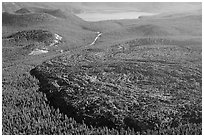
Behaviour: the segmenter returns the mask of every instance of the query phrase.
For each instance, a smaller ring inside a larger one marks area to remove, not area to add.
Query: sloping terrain
[[[14,12],[20,14],[24,14],[32,12],[37,13],[46,13],[51,15],[55,17],[66,18],[65,12],[64,14],[60,9],[54,10],[50,9],[46,9],[33,7],[28,7],[30,8],[22,8]]]
[[[112,134],[116,135],[121,134],[161,134],[183,134],[202,134],[202,38],[201,24],[202,18],[201,13],[194,12],[174,14],[162,14],[150,17],[142,17],[136,20],[118,20],[94,22],[88,22],[84,21],[73,14],[84,11],[91,6],[93,11],[97,9],[97,3],[88,4],[84,3],[71,4],[57,3],[43,3],[3,3],[2,26],[2,133],[10,135],[22,134],[31,135],[69,135]],[[192,4],[188,3],[183,5],[193,9]],[[173,4],[167,7],[177,7],[178,5]],[[150,3],[149,7],[159,7]],[[141,9],[146,9],[140,2]],[[128,3],[123,6],[129,8]],[[106,5],[105,2],[100,10]],[[114,6],[110,4],[109,9]],[[132,9],[136,8],[133,4]]]
[[[5,25],[13,25],[24,26],[33,25],[37,23],[37,24],[40,23],[46,23],[46,22],[54,20],[52,17],[46,14],[39,14],[35,13],[31,14],[27,14],[19,15],[7,13],[6,12],[2,14],[3,21],[2,24]]]
[[[198,52],[194,52],[182,49],[180,51],[178,46],[181,46],[182,41],[170,42],[167,41],[160,44],[166,46],[158,46],[160,42],[149,45],[149,42],[137,44],[137,40],[127,43],[131,48],[134,45],[143,47],[144,52],[140,52],[143,58],[136,57],[133,48],[128,51],[121,50],[126,48],[117,45],[120,50],[116,51],[116,46],[111,47],[110,52],[89,50],[75,54],[61,56],[45,62],[34,69],[30,71],[40,82],[40,91],[45,92],[51,105],[59,109],[64,113],[74,118],[79,122],[84,121],[86,124],[96,126],[106,126],[112,128],[134,128],[135,132],[149,129],[154,130],[161,128],[169,127],[173,128],[177,127],[181,124],[190,123],[196,124],[201,123],[202,116],[201,115],[201,65],[195,66],[188,62],[186,54],[194,58]],[[121,53],[125,54],[122,58],[117,55]],[[201,54],[197,56],[201,62]],[[153,51],[155,47],[157,52]],[[153,49],[152,45],[156,45]],[[161,42],[163,40],[156,40]]]
[[[6,39],[12,39],[16,42],[23,42],[24,39],[26,42],[29,41],[46,42],[49,43],[50,41],[54,36],[50,32],[41,30],[31,30],[29,31],[22,31],[11,35],[3,38]]]
[[[85,124],[98,127],[105,126],[116,129],[126,128],[132,128],[136,131],[157,130],[161,128],[175,128],[187,123],[196,124],[201,124],[202,119],[201,104],[201,56],[200,47],[201,43],[199,39],[200,32],[195,32],[196,28],[190,33],[190,28],[175,26],[175,24],[181,25],[182,19],[175,23],[175,18],[169,20],[168,26],[166,25],[167,21],[161,20],[147,24],[148,20],[143,20],[138,23],[126,25],[120,29],[116,29],[117,33],[113,31],[103,33],[99,40],[102,44],[104,37],[114,40],[111,36],[118,38],[122,38],[124,42],[119,41],[118,43],[105,48],[99,45],[100,49],[94,48],[72,54],[60,56],[45,62],[31,71],[31,75],[35,76],[40,82],[40,91],[45,92],[51,105],[58,109],[62,112],[73,118],[78,122],[85,122]],[[138,37],[137,39],[131,40],[124,39],[131,35],[132,39]],[[199,22],[199,19],[189,23],[195,24]],[[185,35],[179,39],[175,35],[180,36]],[[196,19],[191,16],[188,20]],[[121,22],[123,25],[125,22]]]
[[[171,17],[165,16],[166,17],[161,16],[146,17],[141,19],[135,20],[128,20],[114,21],[116,22],[113,22],[117,24],[121,26],[115,29],[114,28],[110,31],[104,31],[104,32],[99,42],[101,42],[101,43],[105,41],[111,42],[111,44],[116,42],[119,41],[129,40],[134,39],[140,37],[166,37],[171,38],[171,37],[180,39],[194,37],[200,37],[202,33],[201,29],[201,25],[200,23],[202,19],[202,16],[198,14],[194,15],[188,14],[182,14],[168,15]]]
[[[52,7],[56,4],[54,3],[40,3],[42,4],[36,3],[3,3],[3,7],[5,7],[5,12],[2,13],[2,29],[3,27],[2,35],[4,36],[11,35],[12,33],[24,30],[41,29],[49,31],[54,32],[63,36],[66,42],[67,46],[72,48],[80,46],[85,45],[91,42],[89,40],[94,38],[95,34],[95,29],[91,27],[91,25],[87,22],[77,17],[77,16],[66,10],[64,8],[60,9],[59,10],[60,6]],[[38,5],[37,8],[33,6]]]
[[[30,9],[31,7],[43,9],[60,9],[66,12],[67,13],[76,13],[83,12],[83,9],[82,11],[81,7],[76,6],[68,2],[39,2],[41,3],[37,2],[3,2],[2,5],[2,11],[5,12],[9,12],[13,13],[18,10],[22,8],[25,8]]]
[[[30,30],[28,31],[23,31],[15,33],[9,36],[3,37],[3,44],[4,46],[2,50],[3,51],[4,59],[2,60],[19,60],[19,57],[26,57],[29,55],[36,55],[44,53],[46,53],[50,50],[57,46],[61,46],[63,41],[62,37],[57,34],[52,34],[54,33],[44,30]],[[61,48],[58,48],[58,52],[59,50]]]
[[[58,9],[49,9],[34,7],[27,7],[25,8],[21,8],[14,12],[2,12],[2,23],[3,47],[4,55],[6,60],[11,59],[17,60],[22,57],[27,57],[34,49],[36,53],[42,52],[43,53],[47,53],[47,51],[54,51],[54,53],[61,53],[68,50],[87,45],[92,42],[95,36],[95,32],[94,29],[90,29],[84,26],[90,26],[88,22],[86,22],[74,15],[70,13],[66,13]],[[59,46],[57,41],[52,38],[54,34],[58,35],[64,39]],[[53,56],[52,52],[48,52],[48,55]]]

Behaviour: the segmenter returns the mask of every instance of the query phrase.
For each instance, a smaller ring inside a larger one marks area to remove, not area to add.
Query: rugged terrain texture
[[[89,49],[81,51],[78,53],[70,53],[66,55],[54,58],[31,70],[31,74],[37,78],[40,82],[40,91],[45,92],[51,105],[59,109],[64,113],[80,122],[84,121],[86,124],[94,126],[106,126],[110,128],[134,128],[135,132],[149,129],[154,130],[163,127],[177,127],[181,124],[189,123],[201,123],[202,119],[201,104],[201,66],[198,62],[196,65],[189,60],[189,56],[194,57],[198,55],[197,61],[201,59],[198,51],[183,48],[182,45],[189,45],[196,44],[196,42],[189,42],[161,39],[144,39],[146,38],[127,42],[123,44],[113,45],[108,50],[96,49]],[[179,53],[173,52],[174,50]]]
[[[27,30],[14,33],[8,36],[3,37],[3,43],[4,47],[3,49],[4,61],[7,60],[18,60],[28,56],[29,55],[33,55],[42,54],[38,51],[47,51],[45,52],[52,51],[59,51],[63,41],[62,37],[55,33],[45,30],[37,29],[39,30]],[[56,47],[59,46],[59,47],[57,50]]]
[[[14,40],[16,42],[31,41],[42,42],[47,43],[51,43],[52,40],[53,42],[54,36],[51,32],[44,30],[29,30],[27,31],[21,31],[8,36],[3,38],[4,39]]]
[[[14,2],[3,3],[2,4],[2,134],[15,135],[19,134],[28,135],[90,135],[146,134],[150,135],[155,134],[176,134],[183,135],[202,134],[202,39],[202,8],[201,3],[194,4],[188,3],[180,4],[176,3],[172,4],[166,3],[167,7],[160,3],[146,3],[141,5],[137,3],[131,5],[133,11],[140,7],[142,11],[148,11],[152,9],[156,11],[165,10],[165,13],[154,16],[145,17],[145,16],[135,19],[114,20],[94,22],[88,22],[81,19],[74,14],[88,11],[97,12],[106,11],[106,6],[101,3],[90,5],[87,3],[46,3],[24,2],[20,3]],[[124,12],[132,10],[125,3],[118,3],[116,9],[118,11],[125,7]],[[108,3],[108,9],[114,8],[112,4]],[[181,12],[181,10],[188,10],[189,12]],[[170,13],[167,9],[174,10]],[[97,7],[102,6],[101,10]]]

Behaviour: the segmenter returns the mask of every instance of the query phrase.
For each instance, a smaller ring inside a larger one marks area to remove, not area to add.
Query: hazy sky
[[[121,9],[128,10],[128,9],[141,11],[148,12],[172,12],[176,11],[179,12],[186,11],[199,10],[202,8],[202,4],[197,2],[198,3],[194,3],[176,2],[90,2],[83,2],[79,3],[72,3],[73,5],[78,6],[85,9],[89,10],[106,9]]]
[[[54,8],[64,10],[77,9],[85,11],[91,11],[108,10],[132,10],[144,12],[164,13],[165,12],[180,12],[197,11],[201,11],[202,7],[202,6],[201,2],[194,3],[180,2],[46,2],[40,3],[26,2],[22,3],[14,2],[11,2],[7,3],[3,3],[2,6],[2,10],[5,11],[14,11],[20,9],[18,8],[27,7],[35,7],[50,8]]]

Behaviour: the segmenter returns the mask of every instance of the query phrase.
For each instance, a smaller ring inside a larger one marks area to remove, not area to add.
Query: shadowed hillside
[[[35,2],[4,2],[2,5],[2,11],[5,12],[11,12],[13,13],[18,10],[22,8],[28,8],[28,9],[32,7],[34,7],[42,9],[60,9],[66,12],[67,13],[77,13],[82,12],[81,8],[77,6],[71,5],[70,3],[58,2],[39,2],[41,3]]]
[[[4,12],[2,15],[3,21],[2,20],[2,25],[3,25],[20,26],[25,27],[29,26],[34,25],[50,22],[56,19],[53,18],[53,17],[47,14],[41,14],[37,13],[25,14],[18,15],[16,14],[12,14]]]
[[[66,18],[65,12],[64,14],[61,10],[58,9],[56,10],[47,9],[39,8],[22,8],[14,12],[16,13],[23,14],[32,12],[39,13],[46,13],[51,15],[55,17]]]
[[[80,46],[85,45],[91,42],[90,38],[94,38],[95,34],[95,33],[94,29],[92,29],[90,24],[89,23],[84,21],[73,14],[68,12],[66,13],[62,11],[59,9],[49,9],[34,7],[26,7],[28,8],[24,8],[18,9],[15,13],[3,12],[2,15],[2,19],[3,19],[2,23],[3,31],[2,30],[3,37],[11,35],[14,32],[18,32],[24,30],[41,29],[51,31],[61,35],[64,36],[65,43],[67,43],[66,48],[65,46],[63,47],[67,49],[70,48],[74,48]]]

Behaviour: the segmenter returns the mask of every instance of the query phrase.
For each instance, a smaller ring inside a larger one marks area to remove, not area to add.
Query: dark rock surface
[[[189,121],[192,123],[201,123],[202,119],[201,104],[201,71],[195,68],[191,68],[189,65],[173,62],[153,60],[121,59],[117,59],[109,55],[112,53],[106,53],[101,50],[90,52],[93,50],[88,50],[78,53],[72,53],[51,59],[31,70],[31,75],[35,76],[39,81],[40,87],[40,91],[45,92],[51,105],[59,109],[64,113],[71,117],[75,118],[78,123],[83,121],[88,125],[97,126],[107,126],[110,128],[126,128],[128,127],[133,128],[137,131],[149,129],[155,129],[167,126],[176,127],[181,123],[185,123]]]

